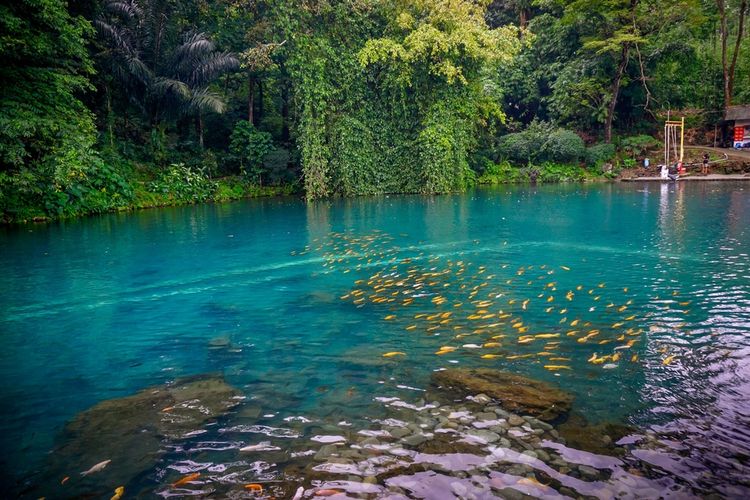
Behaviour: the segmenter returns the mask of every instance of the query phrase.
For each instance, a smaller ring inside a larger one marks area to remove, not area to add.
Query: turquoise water
[[[673,452],[651,462],[688,483],[732,494],[717,484],[740,487],[750,471],[750,258],[750,183],[614,184],[499,188],[441,197],[394,196],[306,204],[295,199],[270,199],[103,216],[60,223],[0,229],[0,334],[4,344],[0,356],[0,442],[6,490],[38,471],[66,421],[102,400],[124,396],[184,375],[219,372],[260,410],[259,423],[281,426],[287,416],[358,423],[374,414],[373,398],[394,396],[417,402],[435,369],[462,365],[499,368],[556,383],[576,396],[574,407],[592,422],[618,421],[653,430],[675,443]],[[441,346],[457,347],[455,351],[437,355]],[[448,312],[452,315],[429,320],[425,317]],[[617,354],[597,364],[589,360]],[[523,342],[527,335],[550,334]],[[404,352],[384,359],[382,353]]]

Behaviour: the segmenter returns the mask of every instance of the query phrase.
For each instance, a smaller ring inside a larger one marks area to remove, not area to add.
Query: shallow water
[[[556,383],[575,396],[574,410],[593,422],[623,422],[659,437],[660,449],[633,449],[630,455],[698,492],[717,491],[729,497],[750,492],[750,361],[750,183],[707,182],[675,184],[602,184],[582,186],[507,187],[439,197],[395,196],[306,204],[294,199],[270,199],[103,216],[55,224],[0,228],[0,333],[4,342],[0,357],[0,441],[5,491],[19,491],[19,482],[33,483],[65,422],[102,400],[126,396],[184,375],[218,372],[248,397],[244,404],[207,433],[174,445],[150,474],[134,479],[131,487],[159,491],[169,473],[193,471],[183,462],[200,454],[201,462],[212,466],[237,460],[236,448],[270,437],[246,430],[253,425],[287,429],[294,415],[331,426],[345,420],[359,430],[388,415],[380,398],[397,397],[411,405],[423,398],[433,370],[458,366],[498,368]],[[253,465],[242,480],[278,478],[282,465],[278,461]],[[425,491],[404,489],[414,496],[441,490],[441,477],[421,477]],[[269,433],[274,444],[309,438],[316,428],[303,429],[289,437]],[[438,355],[442,346],[458,348]]]

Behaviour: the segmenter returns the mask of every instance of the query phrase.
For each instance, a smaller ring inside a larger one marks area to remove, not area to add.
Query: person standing
[[[702,175],[708,175],[709,154],[710,153],[706,152],[703,155],[702,165],[702,169],[701,171]]]

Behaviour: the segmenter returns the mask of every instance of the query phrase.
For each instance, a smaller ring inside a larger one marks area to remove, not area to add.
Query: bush
[[[661,147],[661,142],[649,135],[637,135],[620,139],[619,143],[620,149],[630,157],[635,158],[642,156],[646,152],[656,148]]]
[[[613,160],[615,156],[615,147],[613,144],[605,143],[601,143],[590,146],[586,150],[586,162],[588,166],[599,168],[604,164]]]
[[[237,123],[231,135],[229,149],[239,166],[241,172],[255,182],[261,183],[264,171],[263,163],[267,155],[275,149],[273,145],[270,133],[260,131],[255,128],[252,123],[243,120]]]
[[[485,184],[494,185],[499,184],[523,182],[522,175],[519,168],[513,167],[507,160],[496,164],[487,160],[484,171],[478,178],[476,183],[481,184]]]
[[[500,156],[517,164],[539,163],[543,162],[576,163],[585,158],[586,152],[584,142],[575,132],[555,127],[548,123],[542,122],[532,122],[528,128],[521,132],[506,135],[500,139],[498,149]]]
[[[504,161],[497,164],[488,163],[482,175],[477,180],[479,184],[488,184],[493,185],[497,184],[534,182],[545,183],[568,182],[579,182],[591,179],[594,175],[579,165],[564,164],[545,162],[540,165],[534,165],[530,164],[521,168],[515,167],[508,162]]]
[[[164,196],[167,201],[176,202],[185,202],[189,203],[198,202],[203,202],[211,199],[216,186],[214,182],[210,180],[206,174],[204,169],[194,169],[183,164],[172,164],[153,181],[148,186],[148,191]]]
[[[0,174],[0,216],[6,220],[24,220],[35,217],[50,218],[66,217],[87,213],[101,213],[125,206],[132,200],[133,190],[126,178],[118,168],[105,161],[92,149],[84,145],[79,149],[68,149],[42,163],[37,164],[35,168],[22,167],[15,172]]]

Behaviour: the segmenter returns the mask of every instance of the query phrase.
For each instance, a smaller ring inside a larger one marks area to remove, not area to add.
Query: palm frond
[[[209,57],[203,59],[194,67],[190,76],[190,81],[199,84],[207,84],[222,74],[226,72],[235,70],[239,68],[239,62],[235,55],[228,52],[211,54]]]
[[[126,31],[117,26],[100,19],[93,22],[94,26],[101,38],[110,44],[111,48],[118,52],[129,52],[132,50]]]
[[[221,97],[218,93],[212,92],[206,88],[202,88],[193,92],[188,103],[188,110],[195,112],[214,112],[220,114],[224,112],[226,108],[226,105]]]
[[[190,88],[183,82],[176,79],[165,77],[156,77],[151,83],[151,87],[154,94],[165,96],[173,95],[185,99],[189,99],[191,96]]]
[[[182,43],[177,47],[174,53],[175,57],[180,59],[187,58],[193,58],[213,52],[216,49],[214,43],[209,39],[205,33],[199,32],[195,32],[186,34]]]
[[[117,0],[111,0],[104,3],[104,10],[109,13],[116,15],[128,20],[133,20],[143,16],[143,11],[137,3],[136,1],[132,0],[127,1]]]

